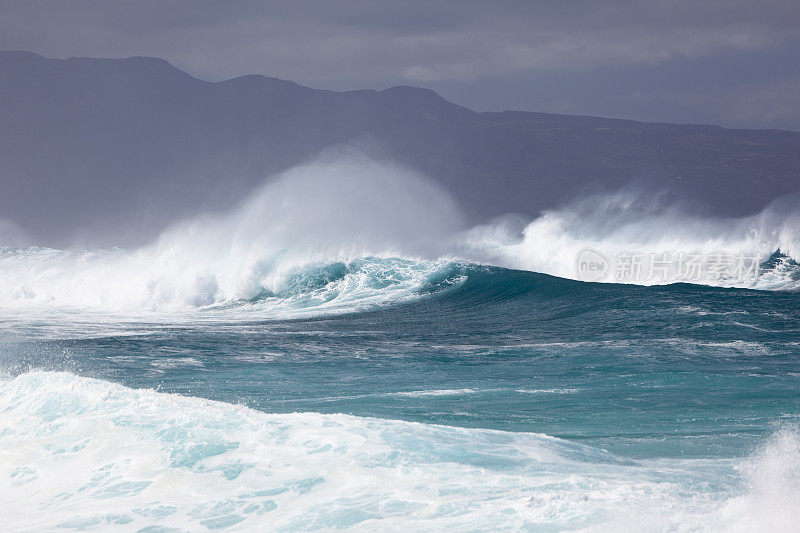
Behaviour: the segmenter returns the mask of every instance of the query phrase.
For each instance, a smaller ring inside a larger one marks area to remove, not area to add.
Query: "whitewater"
[[[320,275],[328,294],[286,307],[319,307],[332,301],[383,300],[416,290],[438,267],[460,261],[526,270],[572,279],[581,279],[577,264],[582,252],[598,250],[611,258],[624,253],[643,258],[648,256],[713,258],[715,254],[746,257],[755,267],[749,276],[736,279],[701,270],[696,277],[682,277],[672,269],[655,278],[617,279],[610,274],[595,281],[657,283],[683,282],[762,289],[795,289],[799,287],[800,211],[794,198],[778,201],[757,215],[736,219],[702,217],[670,202],[633,190],[594,196],[545,213],[530,222],[511,216],[468,229],[454,201],[443,189],[409,170],[349,154],[348,158],[325,159],[287,172],[270,181],[242,205],[228,213],[198,217],[173,226],[150,245],[134,250],[17,248],[0,248],[0,303],[20,307],[42,304],[48,307],[134,311],[173,311],[272,296],[285,299],[318,287],[299,285],[315,281],[307,278]],[[763,264],[777,253],[777,262],[766,269]]]
[[[7,529],[89,528],[114,525],[136,530],[156,522],[163,528],[241,528],[265,523],[273,530],[324,529],[357,526],[367,529],[398,530],[454,527],[460,529],[520,529],[545,524],[552,528],[589,527],[599,515],[607,520],[603,527],[631,531],[656,528],[690,530],[745,531],[766,527],[788,531],[796,519],[800,496],[794,475],[800,464],[800,437],[795,431],[778,433],[759,452],[741,462],[697,460],[628,460],[600,450],[542,435],[449,427],[341,415],[295,414],[269,415],[237,406],[124,387],[61,373],[31,372],[4,383],[0,397],[2,412],[3,476],[12,482],[5,488],[3,515]],[[730,478],[742,470],[744,482],[734,490],[707,483],[707,477]]]
[[[447,191],[409,169],[352,154],[328,156],[270,179],[234,210],[185,219],[142,248],[36,247],[20,228],[0,222],[0,405],[0,511],[9,530],[129,530],[391,530],[792,531],[800,516],[800,301],[800,211],[794,198],[780,199],[756,215],[734,219],[707,216],[699,209],[633,188],[584,198],[531,218],[511,215],[471,227]]]

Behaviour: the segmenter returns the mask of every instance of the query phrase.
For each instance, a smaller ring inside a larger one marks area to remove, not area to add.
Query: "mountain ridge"
[[[169,67],[169,69],[200,82],[211,84],[225,84],[239,80],[248,80],[263,79],[310,90],[340,94],[357,93],[381,93],[392,92],[398,89],[409,89],[423,93],[428,93],[449,104],[480,115],[497,115],[516,114],[561,117],[573,117],[577,119],[596,119],[600,121],[627,122],[638,124],[711,128],[732,131],[761,131],[782,132],[800,134],[798,131],[778,128],[733,128],[710,123],[647,121],[628,118],[610,117],[595,115],[557,113],[548,112],[510,109],[498,111],[477,111],[465,106],[452,102],[432,89],[410,85],[396,85],[381,89],[367,88],[343,90],[322,89],[312,87],[287,79],[255,73],[244,74],[216,81],[203,80],[183,71],[165,59],[152,56],[132,56],[116,58],[77,56],[62,58],[49,58],[34,52],[19,50],[0,50],[0,61],[4,55],[17,55],[30,56],[47,61],[60,61],[67,62],[88,60],[94,62],[116,62],[139,61],[159,63]]]
[[[0,52],[0,154],[3,164],[0,186],[0,216],[18,223],[35,236],[55,243],[105,227],[109,243],[151,233],[178,217],[232,205],[268,176],[306,161],[330,146],[358,144],[374,153],[423,172],[450,190],[473,222],[510,212],[534,215],[577,196],[618,189],[634,181],[669,190],[726,217],[756,212],[774,199],[800,190],[800,133],[784,130],[730,129],[712,125],[677,124],[523,111],[477,112],[450,102],[430,89],[407,86],[347,91],[318,90],[287,80],[254,74],[214,82],[197,79],[159,58],[96,59],[92,58],[49,59],[31,52]]]

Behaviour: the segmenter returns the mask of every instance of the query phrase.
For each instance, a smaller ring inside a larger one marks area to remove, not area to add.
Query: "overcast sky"
[[[619,0],[539,1],[421,1],[371,2],[350,0],[320,1],[90,0],[0,0],[0,50],[30,50],[49,57],[123,57],[141,55],[161,57],[200,79],[220,80],[251,72],[279,77],[314,87],[335,89],[382,88],[400,84],[429,87],[458,104],[480,111],[514,109],[678,122],[711,123],[737,127],[771,127],[800,130],[800,0],[669,0],[640,2]]]

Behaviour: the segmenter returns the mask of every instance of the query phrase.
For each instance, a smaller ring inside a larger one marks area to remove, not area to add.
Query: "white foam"
[[[463,232],[463,220],[452,198],[432,182],[409,170],[350,154],[343,157],[326,158],[276,176],[230,213],[199,217],[168,228],[156,242],[136,250],[104,250],[0,249],[0,307],[8,316],[32,310],[37,321],[46,310],[73,314],[67,318],[56,316],[55,322],[75,322],[78,315],[94,312],[117,321],[148,314],[148,319],[173,320],[188,311],[190,320],[206,319],[191,310],[222,307],[270,293],[277,298],[261,298],[249,315],[273,318],[313,313],[340,312],[400,301],[410,296],[441,266],[456,259],[546,273],[565,278],[584,279],[577,266],[585,251],[607,260],[605,276],[593,280],[647,284],[687,281],[711,285],[775,289],[798,289],[800,273],[788,258],[800,259],[800,215],[795,205],[778,202],[757,215],[732,220],[694,215],[676,205],[657,203],[629,191],[591,197],[548,212],[526,225],[510,217]],[[778,248],[787,256],[770,270],[755,277],[736,278],[707,270],[688,277],[677,270],[674,259],[685,256],[746,258],[748,268],[769,258]],[[644,259],[668,256],[674,261],[659,277],[616,278],[614,274],[626,253]],[[306,292],[291,290],[294,279],[338,262],[352,266],[345,275]]]
[[[739,465],[727,460],[628,461],[596,449],[542,435],[439,426],[339,415],[262,413],[238,406],[126,387],[63,373],[33,372],[0,382],[0,511],[6,528],[18,530],[123,526],[130,530],[152,526],[198,529],[229,525],[233,529],[332,529],[342,527],[364,530],[579,528],[646,530],[786,530],[800,519],[797,478],[800,465],[797,432],[782,432],[756,455]]]
[[[442,189],[409,170],[386,164],[381,164],[351,154],[345,157],[327,158],[289,171],[271,180],[231,213],[188,220],[165,231],[155,243],[137,250],[104,250],[0,249],[0,307],[13,309],[48,308],[103,311],[128,315],[149,311],[166,313],[254,298],[265,292],[281,295],[298,273],[339,262],[350,263],[365,257],[390,258],[410,256],[411,260],[361,262],[359,268],[312,295],[295,294],[285,308],[317,307],[372,298],[378,301],[391,300],[377,293],[398,295],[397,287],[414,289],[435,266],[414,259],[422,255],[436,255],[431,251],[461,226],[461,217],[454,202]]]
[[[757,453],[739,466],[741,472],[746,482],[747,491],[731,499],[716,513],[721,530],[734,531],[796,531],[800,517],[800,435],[797,431],[784,428],[776,433]]]
[[[575,393],[580,391],[576,388],[550,388],[548,389],[515,389],[515,392],[522,394],[570,394]]]
[[[604,282],[632,283],[644,285],[685,282],[717,286],[786,290],[800,287],[797,269],[783,262],[770,271],[759,273],[757,267],[778,250],[795,260],[800,259],[800,213],[795,202],[778,200],[756,215],[737,218],[703,216],[685,209],[679,204],[659,201],[657,195],[629,190],[614,193],[595,195],[549,211],[524,226],[515,220],[504,219],[471,229],[461,237],[461,253],[467,257],[507,267],[545,273],[565,278]],[[585,253],[605,264],[605,270],[599,273],[579,270],[579,261]],[[686,266],[694,260],[698,268]]]
[[[738,475],[727,475],[731,488],[730,495],[701,513],[693,512],[690,506],[683,506],[676,502],[661,502],[653,508],[645,510],[629,509],[624,513],[614,512],[607,523],[586,528],[592,531],[655,531],[668,530],[683,531],[792,533],[797,531],[800,518],[800,434],[796,427],[779,429],[761,448],[748,458],[734,465]]]
[[[408,391],[392,393],[393,396],[416,397],[428,397],[451,396],[471,395],[477,393],[474,389],[465,388],[461,389],[438,389],[430,390]]]

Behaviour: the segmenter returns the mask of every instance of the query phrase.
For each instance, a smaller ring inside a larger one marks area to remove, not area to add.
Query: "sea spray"
[[[757,215],[735,219],[704,217],[674,202],[660,201],[630,190],[592,196],[544,213],[532,220],[510,216],[465,230],[463,217],[450,195],[424,177],[401,167],[350,154],[325,158],[276,176],[230,213],[203,216],[171,226],[154,243],[138,249],[58,250],[35,248],[3,248],[0,254],[0,308],[17,311],[38,309],[153,314],[257,302],[264,317],[292,316],[299,310],[306,314],[361,309],[368,304],[381,305],[401,301],[425,291],[428,278],[449,265],[463,261],[532,271],[578,280],[646,285],[681,282],[728,287],[787,290],[800,288],[800,215],[790,199],[778,201]],[[321,287],[298,284],[298,279],[327,279]],[[342,276],[324,277],[331,270],[342,269]]]
[[[646,285],[681,282],[719,286],[791,290],[800,287],[796,262],[800,255],[800,210],[790,198],[776,201],[758,214],[740,218],[723,218],[703,216],[674,201],[657,201],[643,193],[627,189],[619,192],[591,196],[545,212],[525,225],[517,219],[502,218],[492,223],[475,227],[461,235],[459,249],[462,256],[481,262],[534,271],[573,279]],[[600,262],[598,276],[581,264],[583,258]],[[780,260],[775,264],[766,264],[777,251]]]

